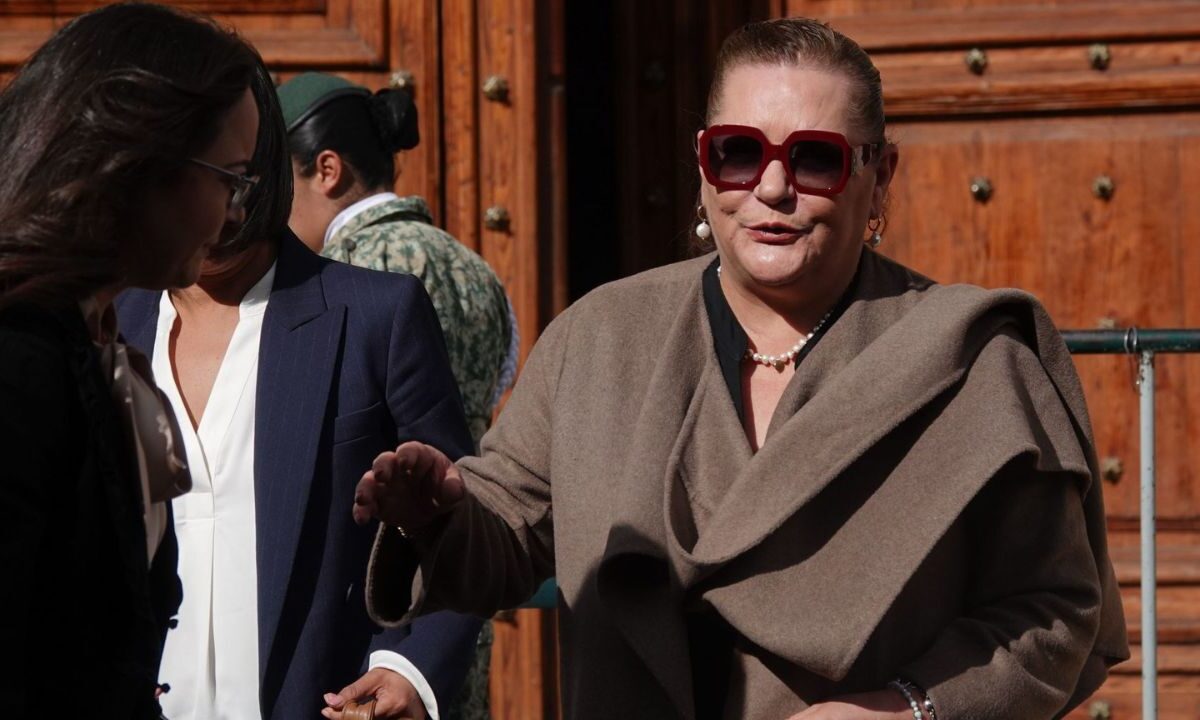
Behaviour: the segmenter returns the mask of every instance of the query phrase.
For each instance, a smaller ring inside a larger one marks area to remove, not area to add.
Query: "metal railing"
[[[1200,330],[1164,329],[1143,331],[1135,327],[1124,330],[1063,331],[1063,336],[1069,350],[1074,354],[1124,354],[1137,356],[1138,366],[1137,381],[1140,409],[1140,499],[1141,583],[1141,635],[1143,660],[1142,677],[1142,719],[1158,720],[1157,660],[1157,593],[1155,439],[1155,355],[1159,353],[1200,353]]]

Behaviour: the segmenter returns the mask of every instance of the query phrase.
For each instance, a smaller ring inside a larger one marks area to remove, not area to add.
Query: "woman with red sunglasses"
[[[880,76],[861,47],[821,23],[798,18],[750,24],[727,39],[718,57],[705,128],[696,135],[701,191],[697,235],[715,243],[715,253],[603,286],[556,319],[539,341],[499,422],[482,441],[483,456],[453,464],[429,447],[409,443],[379,457],[358,486],[355,516],[383,518],[368,581],[368,603],[376,619],[389,624],[443,608],[480,613],[518,604],[549,574],[559,579],[564,707],[568,717],[741,718],[780,720],[1029,720],[1059,717],[1093,691],[1128,650],[1119,597],[1105,546],[1103,509],[1086,407],[1065,346],[1041,306],[1025,293],[936,284],[874,251],[899,152],[886,140]]]

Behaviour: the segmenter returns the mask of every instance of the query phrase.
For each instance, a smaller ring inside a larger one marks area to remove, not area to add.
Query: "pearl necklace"
[[[788,351],[776,356],[761,354],[749,348],[746,349],[745,358],[755,363],[781,371],[787,364],[791,363],[812,338],[824,325],[830,316],[831,310],[817,324],[812,331],[801,336],[797,343]]]
[[[769,355],[756,352],[748,347],[743,358],[767,367],[772,367],[778,371],[782,371],[785,366],[792,362],[812,338],[825,324],[832,313],[832,308],[814,327],[811,331],[801,336],[794,346],[780,355]],[[722,267],[718,265],[717,272],[720,278]]]

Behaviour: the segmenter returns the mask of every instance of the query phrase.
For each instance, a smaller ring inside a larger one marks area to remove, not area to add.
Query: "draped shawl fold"
[[[461,461],[471,497],[414,545],[387,528],[379,532],[368,576],[368,606],[375,620],[389,625],[442,608],[485,614],[521,602],[550,574],[559,578],[563,701],[568,717],[695,717],[684,607],[700,601],[736,632],[726,717],[783,718],[831,695],[878,688],[900,673],[926,685],[945,719],[1051,718],[1080,701],[1102,681],[1109,665],[1129,656],[1120,599],[1105,544],[1103,506],[1084,396],[1064,344],[1041,305],[1021,291],[938,285],[870,251],[864,251],[854,295],[844,313],[800,366],[775,411],[762,449],[752,454],[721,375],[701,294],[701,274],[711,256],[662,268],[600,288],[562,314],[541,337],[498,424],[484,439],[482,456]]]

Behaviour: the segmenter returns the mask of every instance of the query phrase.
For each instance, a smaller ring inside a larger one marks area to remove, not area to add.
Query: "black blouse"
[[[744,641],[715,610],[700,598],[704,587],[695,589],[690,599],[686,601],[684,613],[689,639],[696,716],[698,720],[717,720],[723,716],[729,685],[734,647]],[[726,385],[739,418],[745,421],[745,405],[742,389],[741,367],[748,347],[748,336],[733,313],[721,288],[717,270],[720,262],[718,257],[703,271],[702,290],[716,353]],[[857,281],[857,274],[843,296],[834,307],[828,319],[805,345],[793,361],[798,366],[848,307]]]
[[[717,269],[721,261],[717,258],[703,271],[702,290],[716,353],[723,376],[739,418],[745,420],[745,404],[742,392],[741,365],[749,345],[748,336],[733,313],[721,288]],[[798,366],[843,313],[848,306],[857,282],[857,273],[848,288],[831,312],[828,319],[805,345],[793,362]]]

